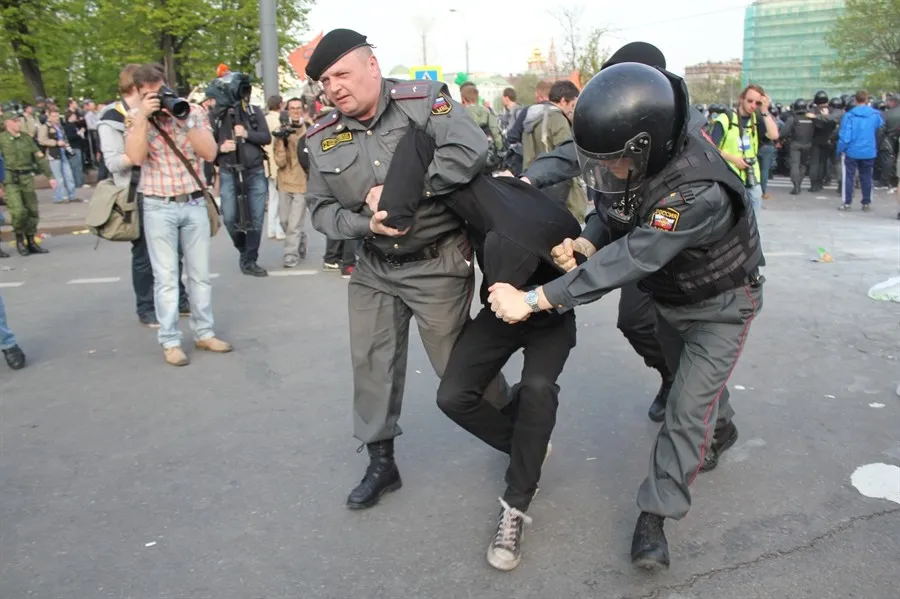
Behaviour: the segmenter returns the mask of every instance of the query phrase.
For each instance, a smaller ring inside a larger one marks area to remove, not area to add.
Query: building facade
[[[724,84],[729,77],[740,77],[742,73],[742,61],[739,59],[732,59],[728,61],[716,62],[707,62],[694,65],[685,66],[685,80],[689,87],[696,84],[709,83],[719,85]]]
[[[757,0],[745,9],[742,84],[755,83],[761,85],[774,102],[791,103],[797,98],[810,99],[818,89],[825,89],[831,97],[855,91],[853,84],[835,85],[828,80],[835,74],[826,64],[836,59],[836,53],[826,44],[825,37],[844,8],[844,0]]]

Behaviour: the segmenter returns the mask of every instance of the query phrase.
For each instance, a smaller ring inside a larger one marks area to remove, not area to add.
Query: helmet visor
[[[622,150],[615,152],[603,154],[592,153],[582,149],[576,145],[578,158],[583,179],[588,187],[604,194],[622,194],[637,190],[643,183],[647,172],[651,143],[649,134],[641,133],[625,144]]]

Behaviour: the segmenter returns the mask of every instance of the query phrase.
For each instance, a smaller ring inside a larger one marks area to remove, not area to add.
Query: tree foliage
[[[833,83],[861,84],[871,92],[900,91],[900,0],[846,0],[844,13],[837,19],[825,38],[828,44],[836,51],[839,58],[828,66],[836,70],[838,74],[831,78]]]
[[[598,27],[584,28],[584,8],[578,4],[570,6],[560,6],[555,9],[553,14],[563,32],[562,57],[561,69],[567,73],[578,69],[580,76],[580,85],[584,85],[599,71],[603,63],[609,56],[609,50],[602,45],[603,38],[608,32],[608,28]]]
[[[690,99],[690,104],[710,104],[715,103],[733,106],[740,94],[741,88],[741,80],[739,75],[734,75],[723,78],[708,77],[701,79],[692,79],[688,84]]]
[[[29,99],[36,95],[51,96],[58,99],[69,96],[108,99],[116,96],[118,70],[129,62],[159,62],[166,67],[171,82],[183,94],[193,86],[213,78],[217,64],[225,62],[233,69],[253,74],[260,54],[258,1],[254,0],[148,0],[145,4],[120,0],[0,0],[0,100]],[[298,36],[306,27],[306,17],[313,0],[279,0],[276,13],[280,47],[289,52],[299,45]]]

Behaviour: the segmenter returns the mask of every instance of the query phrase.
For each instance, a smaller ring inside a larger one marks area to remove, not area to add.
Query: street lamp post
[[[464,36],[465,44],[465,63],[466,75],[470,74],[469,54],[468,31],[468,27],[467,20],[463,12],[459,10],[454,8],[450,8],[449,12],[457,14],[463,19],[466,31]]]

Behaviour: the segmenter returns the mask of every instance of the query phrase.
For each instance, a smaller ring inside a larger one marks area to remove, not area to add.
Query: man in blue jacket
[[[855,93],[856,106],[847,112],[842,118],[839,131],[838,154],[842,155],[844,203],[837,208],[845,211],[851,208],[856,173],[859,172],[862,195],[862,211],[871,211],[872,174],[877,151],[877,131],[885,125],[880,111],[870,107],[868,94],[865,90]]]

